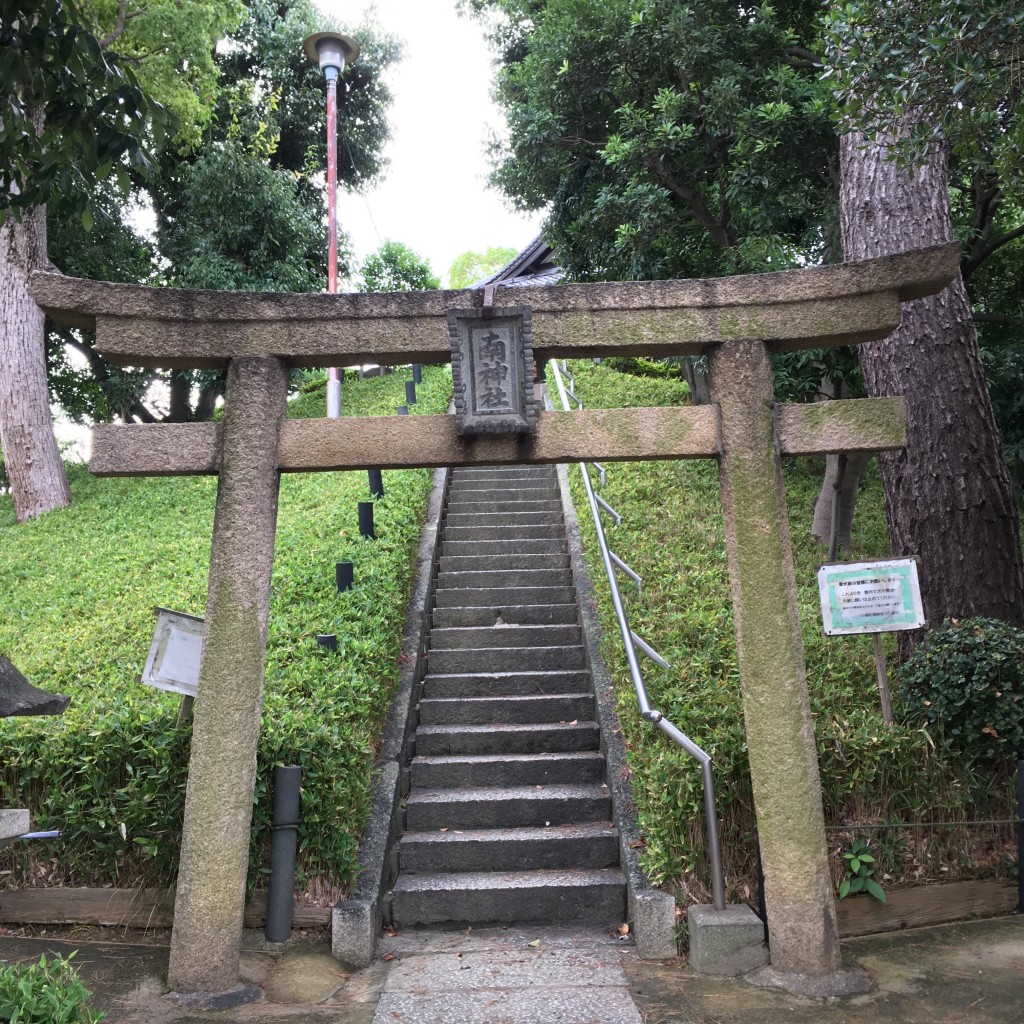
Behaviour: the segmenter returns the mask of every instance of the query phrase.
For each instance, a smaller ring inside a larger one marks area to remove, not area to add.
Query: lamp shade
[[[303,42],[304,51],[308,57],[319,65],[322,70],[334,69],[339,75],[346,64],[354,62],[360,53],[359,45],[351,38],[337,33],[324,32],[310,35]]]

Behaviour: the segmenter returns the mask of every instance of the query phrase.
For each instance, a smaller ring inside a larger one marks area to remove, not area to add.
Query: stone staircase
[[[626,880],[619,866],[619,839],[612,810],[567,547],[557,475],[553,466],[454,469],[442,529],[440,563],[430,612],[427,663],[416,730],[406,748],[411,784],[405,804],[405,830],[398,844],[398,874],[385,915],[395,927],[508,922],[617,923],[626,918]]]

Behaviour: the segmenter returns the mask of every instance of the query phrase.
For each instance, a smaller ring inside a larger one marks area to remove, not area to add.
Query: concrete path
[[[85,983],[94,993],[94,1005],[107,1013],[107,1024],[418,1024],[473,1022],[477,1024],[605,1024],[912,1024],[1024,1024],[1024,916],[1013,916],[845,941],[843,954],[866,967],[874,984],[869,994],[851,999],[815,1000],[753,988],[742,981],[696,975],[683,960],[650,963],[637,960],[634,950],[599,932],[584,933],[550,929],[496,929],[477,933],[411,932],[383,939],[381,957],[366,971],[350,971],[329,956],[326,940],[302,940],[271,952],[260,948],[257,937],[244,957],[246,978],[262,985],[263,1001],[228,1011],[198,1013],[170,1005],[162,997],[167,961],[166,945],[99,941],[94,932],[30,938],[0,931],[0,963],[36,959],[40,953],[79,951],[75,959]]]
[[[516,927],[464,932],[411,932],[383,940],[382,955],[394,957],[372,1024],[625,1024],[643,1024],[643,1019],[630,995],[623,959],[635,959],[633,951],[605,932],[593,929],[523,928]]]

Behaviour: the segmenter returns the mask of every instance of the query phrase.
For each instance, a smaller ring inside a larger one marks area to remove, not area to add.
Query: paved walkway
[[[75,961],[110,1024],[194,1024],[220,1022],[239,1024],[456,1024],[521,1024],[811,1024],[1024,1024],[1024,917],[1016,916],[866,938],[844,943],[845,954],[868,969],[874,984],[870,994],[846,1000],[813,1000],[752,988],[741,981],[703,977],[689,970],[683,961],[647,964],[636,959],[633,949],[598,931],[491,929],[473,933],[411,932],[382,940],[381,957],[369,969],[350,973],[329,956],[324,941],[295,943],[282,952],[253,949],[243,957],[246,977],[264,987],[264,1001],[228,1011],[198,1013],[171,1006],[161,998],[168,954],[164,946],[76,940],[74,936],[28,938],[0,933],[0,962],[37,958],[40,952],[79,950]]]

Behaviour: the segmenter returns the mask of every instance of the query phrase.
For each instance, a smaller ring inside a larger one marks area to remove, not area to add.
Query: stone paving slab
[[[535,988],[466,993],[451,993],[439,996],[419,996],[402,993],[384,993],[372,1024],[503,1024],[643,1024],[643,1020],[626,989],[553,989]]]

